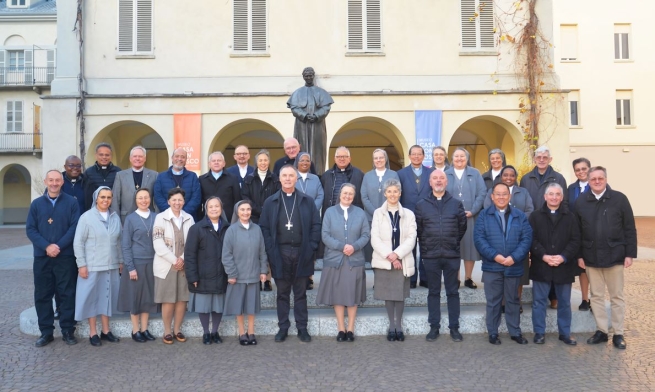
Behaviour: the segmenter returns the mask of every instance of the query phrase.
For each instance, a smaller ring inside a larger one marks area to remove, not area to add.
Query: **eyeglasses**
[[[76,164],[78,165],[72,164],[67,164],[66,167],[73,169],[79,169],[83,166],[80,164]]]
[[[590,178],[589,181],[590,182],[602,182],[606,180],[606,178],[604,177],[598,177],[600,178],[595,177],[594,178]]]

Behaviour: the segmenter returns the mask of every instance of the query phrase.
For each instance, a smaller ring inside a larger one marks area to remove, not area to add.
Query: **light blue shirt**
[[[219,172],[215,172],[211,171],[212,176],[217,180],[222,176],[223,171],[222,170]]]

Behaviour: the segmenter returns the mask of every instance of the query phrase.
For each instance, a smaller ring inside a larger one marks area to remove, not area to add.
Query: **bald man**
[[[286,139],[283,145],[285,153],[285,156],[277,160],[274,165],[273,173],[279,176],[280,170],[283,166],[288,165],[293,166],[296,158],[300,151],[302,146],[299,143],[297,139],[292,137]],[[315,166],[313,161],[313,157],[309,156],[312,158],[310,169],[311,174],[316,174]]]

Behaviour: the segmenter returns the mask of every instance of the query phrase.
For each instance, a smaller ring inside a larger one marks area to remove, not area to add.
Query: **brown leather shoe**
[[[186,337],[185,336],[182,332],[179,332],[175,334],[175,339],[179,342],[184,342],[186,341]]]

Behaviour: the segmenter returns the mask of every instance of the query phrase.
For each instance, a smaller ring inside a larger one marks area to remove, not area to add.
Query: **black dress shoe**
[[[411,289],[415,289],[417,287],[417,283],[415,282],[410,282],[410,287]]]
[[[501,344],[501,340],[500,340],[498,335],[496,334],[491,334],[493,335],[489,335],[489,343],[493,344],[494,345],[499,345]]]
[[[599,330],[597,330],[594,335],[587,340],[587,344],[598,344],[604,342],[608,342],[608,334],[603,332]]]
[[[54,341],[54,338],[52,334],[46,334],[48,335],[43,334],[45,335],[41,335],[39,339],[35,342],[35,346],[38,347],[43,347]]]
[[[150,330],[144,330],[146,331],[141,331],[142,334],[147,340],[152,341],[156,340],[156,338],[148,331]]]
[[[275,342],[284,342],[288,335],[288,330],[286,329],[280,329],[276,335],[275,336]]]
[[[78,343],[78,342],[74,335],[74,331],[71,332],[69,331],[62,333],[62,340],[68,345],[74,345]]]
[[[393,331],[389,330],[387,336],[387,340],[390,342],[396,341],[396,332],[394,329]]]
[[[511,339],[519,344],[524,345],[528,344],[528,340],[526,339],[521,335],[516,335],[518,336],[512,336],[510,337]]]
[[[583,300],[581,304],[579,306],[579,311],[589,311],[590,309],[590,300]]]
[[[432,327],[432,325],[429,332],[426,336],[426,340],[430,342],[436,341],[439,336],[439,327]]]
[[[110,342],[115,343],[119,342],[120,340],[118,337],[114,336],[112,332],[110,331],[106,334],[103,332],[102,331],[100,337],[102,340],[106,340]]]
[[[520,305],[519,312],[521,315],[523,313],[523,309],[522,305]]]
[[[249,344],[248,337],[247,333],[239,336],[239,341],[240,345],[245,346]]]
[[[577,341],[569,336],[559,335],[559,340],[565,343],[565,344],[574,346],[577,345]]]
[[[248,334],[248,341],[249,345],[257,345],[257,342],[255,334]]]
[[[299,329],[297,335],[299,337],[300,341],[306,343],[311,342],[311,337],[308,332],[307,329]]]
[[[621,349],[626,349],[626,343],[624,338],[623,335],[614,335],[612,341],[613,339],[613,344],[616,348]]]
[[[218,332],[214,332],[216,333],[211,333],[211,337],[212,341],[214,344],[218,344],[223,343],[223,341]]]
[[[59,320],[60,318],[60,309],[58,308],[56,308],[54,312],[54,320]]]
[[[346,335],[344,331],[339,331],[339,332],[336,338],[337,342],[345,342],[346,340]]]
[[[147,342],[147,340],[145,336],[139,331],[135,333],[132,333],[131,335],[133,340],[136,342],[142,343]]]
[[[405,340],[405,336],[403,331],[402,330],[400,331],[396,331],[396,340],[399,341],[403,342]]]
[[[211,334],[209,333],[204,333],[203,335],[202,342],[203,344],[208,345],[212,344]]]
[[[102,343],[100,338],[97,334],[95,335],[94,335],[89,338],[90,340],[90,344],[93,346],[98,347],[102,345]]]
[[[469,278],[465,280],[465,286],[468,288],[473,289],[477,289],[477,285],[475,284],[471,278]]]
[[[454,329],[450,329],[450,335],[452,340],[456,342],[460,342],[463,341],[463,337],[457,328],[452,328]]]
[[[354,342],[355,338],[354,333],[351,331],[347,331],[346,334],[346,341],[349,342]]]
[[[309,278],[307,282],[306,290],[313,290],[314,286],[314,282],[312,278]]]
[[[264,291],[272,291],[272,287],[271,282],[270,280],[266,280],[264,284]]]
[[[536,344],[544,344],[545,342],[545,335],[540,333],[536,333],[534,336],[533,341]],[[561,337],[560,335],[560,340],[562,340]]]
[[[422,280],[422,281],[419,282],[419,286],[423,287],[428,288],[428,284],[427,282]]]

